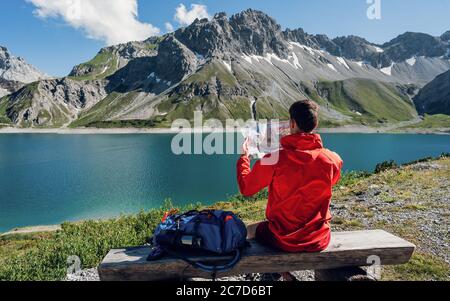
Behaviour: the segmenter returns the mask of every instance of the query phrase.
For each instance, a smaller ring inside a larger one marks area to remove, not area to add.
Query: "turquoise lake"
[[[67,221],[118,216],[123,213],[135,213],[142,209],[148,209],[160,206],[166,198],[178,205],[195,202],[210,203],[225,200],[230,196],[237,193],[235,174],[235,165],[238,155],[174,155],[171,150],[172,135],[155,134],[143,135],[70,135],[36,134],[0,135],[0,233],[16,227],[55,224]],[[444,135],[335,134],[322,135],[326,147],[339,153],[344,160],[346,170],[361,170],[372,171],[377,163],[388,160],[394,160],[403,163],[430,156],[437,156],[445,152],[450,152],[450,136]]]

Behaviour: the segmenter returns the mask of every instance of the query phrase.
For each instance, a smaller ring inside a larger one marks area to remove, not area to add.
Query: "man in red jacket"
[[[239,160],[237,166],[237,174],[240,191],[245,196],[252,196],[268,186],[269,195],[266,213],[267,221],[249,227],[249,238],[255,238],[261,242],[287,252],[318,252],[327,248],[330,242],[331,231],[330,226],[331,216],[329,208],[332,196],[332,187],[339,181],[343,164],[339,155],[324,148],[320,135],[312,133],[318,127],[318,107],[314,102],[306,100],[297,102],[290,108],[290,120],[291,135],[281,139],[282,149],[277,153],[269,155],[264,158],[270,162],[270,156],[278,157],[277,163],[266,165],[260,159],[251,170],[247,144],[243,146],[244,154]]]

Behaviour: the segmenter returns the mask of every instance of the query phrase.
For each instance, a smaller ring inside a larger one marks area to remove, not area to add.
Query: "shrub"
[[[390,161],[386,161],[376,165],[376,167],[374,173],[377,174],[381,173],[385,171],[398,168],[398,166],[396,162],[392,160]]]
[[[343,174],[339,182],[339,185],[344,186],[348,186],[352,185],[360,180],[368,177],[372,175],[371,174],[367,172],[360,171],[356,172],[352,171],[354,172],[347,172]]]

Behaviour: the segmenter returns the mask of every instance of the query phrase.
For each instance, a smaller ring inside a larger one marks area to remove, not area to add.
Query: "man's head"
[[[292,105],[289,111],[291,120],[291,134],[304,133],[310,133],[315,130],[318,126],[318,114],[319,108],[317,104],[312,101],[308,100],[302,100],[297,102]]]

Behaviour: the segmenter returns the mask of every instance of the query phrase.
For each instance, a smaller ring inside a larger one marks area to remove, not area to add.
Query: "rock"
[[[418,163],[412,166],[411,169],[415,171],[430,170],[437,170],[442,169],[442,166],[438,164],[434,163],[425,162],[423,163]]]
[[[96,281],[100,281],[99,275],[97,269],[93,269],[83,270],[76,273],[67,275],[66,281],[79,282]]]
[[[422,89],[420,91],[416,97],[414,97],[414,102],[419,113],[422,114],[445,114],[450,115],[450,71],[449,71],[436,77],[433,81],[429,83]]]
[[[60,127],[78,117],[78,112],[82,109],[86,109],[92,107],[107,95],[105,88],[105,83],[101,81],[94,81],[84,82],[63,78],[64,79],[44,80],[28,85],[10,95],[6,104],[6,116],[15,124],[26,127],[39,126],[47,126]]]
[[[0,79],[0,98],[6,95],[13,93],[18,90],[24,86],[24,83],[23,83],[16,81],[8,80],[1,78]]]
[[[256,282],[254,281],[270,282],[283,281],[284,279],[278,274],[272,273],[274,274],[252,274],[230,277],[218,278],[217,281],[251,281]],[[290,273],[299,281],[315,281],[315,275],[314,271],[296,271]],[[194,278],[189,281],[211,281],[210,279]]]
[[[0,46],[0,78],[10,81],[17,82],[26,83],[30,83],[38,80],[47,78],[48,76],[43,73],[33,66],[27,63],[23,58],[14,56],[9,52],[7,48]]]

